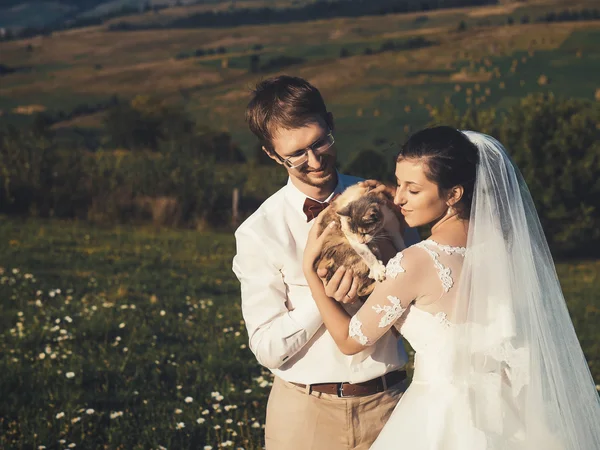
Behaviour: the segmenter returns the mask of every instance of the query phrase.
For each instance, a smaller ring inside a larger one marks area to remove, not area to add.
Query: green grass
[[[127,228],[98,229],[72,223],[3,220],[0,228],[3,239],[0,251],[4,275],[0,275],[1,317],[0,353],[1,389],[0,448],[56,448],[60,439],[76,443],[77,448],[158,448],[199,448],[231,440],[248,449],[261,447],[266,390],[261,377],[262,371],[246,347],[247,336],[241,318],[237,284],[230,270],[234,241],[230,234],[202,234],[197,232],[138,230]],[[176,429],[179,422],[186,424],[184,429]],[[110,419],[119,411],[124,415]]]
[[[123,227],[99,228],[76,222],[21,220],[3,217],[0,223],[0,267],[0,362],[0,448],[65,448],[71,443],[82,449],[115,448],[131,449],[166,448],[189,449],[232,442],[233,448],[258,449],[263,445],[263,422],[270,377],[257,363],[247,346],[247,336],[241,315],[238,284],[230,268],[235,245],[231,233],[202,233],[194,231]],[[558,264],[557,268],[573,321],[596,382],[600,382],[600,336],[597,326],[600,314],[600,261],[578,261]]]

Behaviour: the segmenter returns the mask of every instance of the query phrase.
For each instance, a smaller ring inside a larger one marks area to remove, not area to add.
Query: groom
[[[259,363],[271,370],[275,376],[267,407],[266,428],[266,450],[367,450],[375,439],[402,395],[406,373],[401,369],[407,359],[402,342],[390,331],[374,345],[353,357],[342,354],[325,328],[302,271],[303,252],[313,220],[334,196],[361,179],[337,173],[333,116],[327,109],[318,90],[302,78],[281,76],[258,83],[247,109],[246,119],[252,132],[258,137],[267,155],[283,167],[289,174],[288,184],[270,197],[236,231],[237,252],[233,261],[233,269],[241,284],[242,310],[249,336],[249,344]],[[361,302],[352,303],[356,292],[348,292],[352,279],[347,273],[340,287],[341,293],[327,291],[354,314]]]

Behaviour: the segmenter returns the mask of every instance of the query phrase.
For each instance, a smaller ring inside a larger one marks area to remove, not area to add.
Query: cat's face
[[[367,244],[373,240],[383,229],[384,225],[384,219],[381,202],[376,198],[366,196],[353,201],[337,211],[337,214],[341,216],[341,220],[345,222],[345,231],[353,236],[356,241],[362,244]]]

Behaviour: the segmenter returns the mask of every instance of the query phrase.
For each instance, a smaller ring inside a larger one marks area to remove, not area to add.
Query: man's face
[[[280,159],[273,155],[268,155],[273,159],[284,166],[288,172],[290,176],[295,178],[299,181],[310,186],[319,187],[325,186],[335,178],[336,174],[336,155],[335,144],[320,155],[315,155],[313,151],[307,151],[308,160],[302,165],[298,167],[292,168],[287,167],[282,161],[292,156],[297,156],[303,153],[306,149],[324,139],[331,131],[327,125],[320,120],[319,122],[311,123],[301,128],[293,129],[289,130],[285,129],[279,129],[275,134],[272,143],[276,153],[282,158]]]

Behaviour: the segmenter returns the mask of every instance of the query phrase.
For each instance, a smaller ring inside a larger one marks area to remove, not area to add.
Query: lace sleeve
[[[386,269],[386,280],[377,284],[373,292],[357,313],[352,317],[349,327],[349,335],[362,345],[372,345],[391,328],[394,323],[401,317],[411,303],[418,295],[415,276],[411,266],[415,263],[410,257],[405,257],[408,250],[399,253],[388,262]]]

